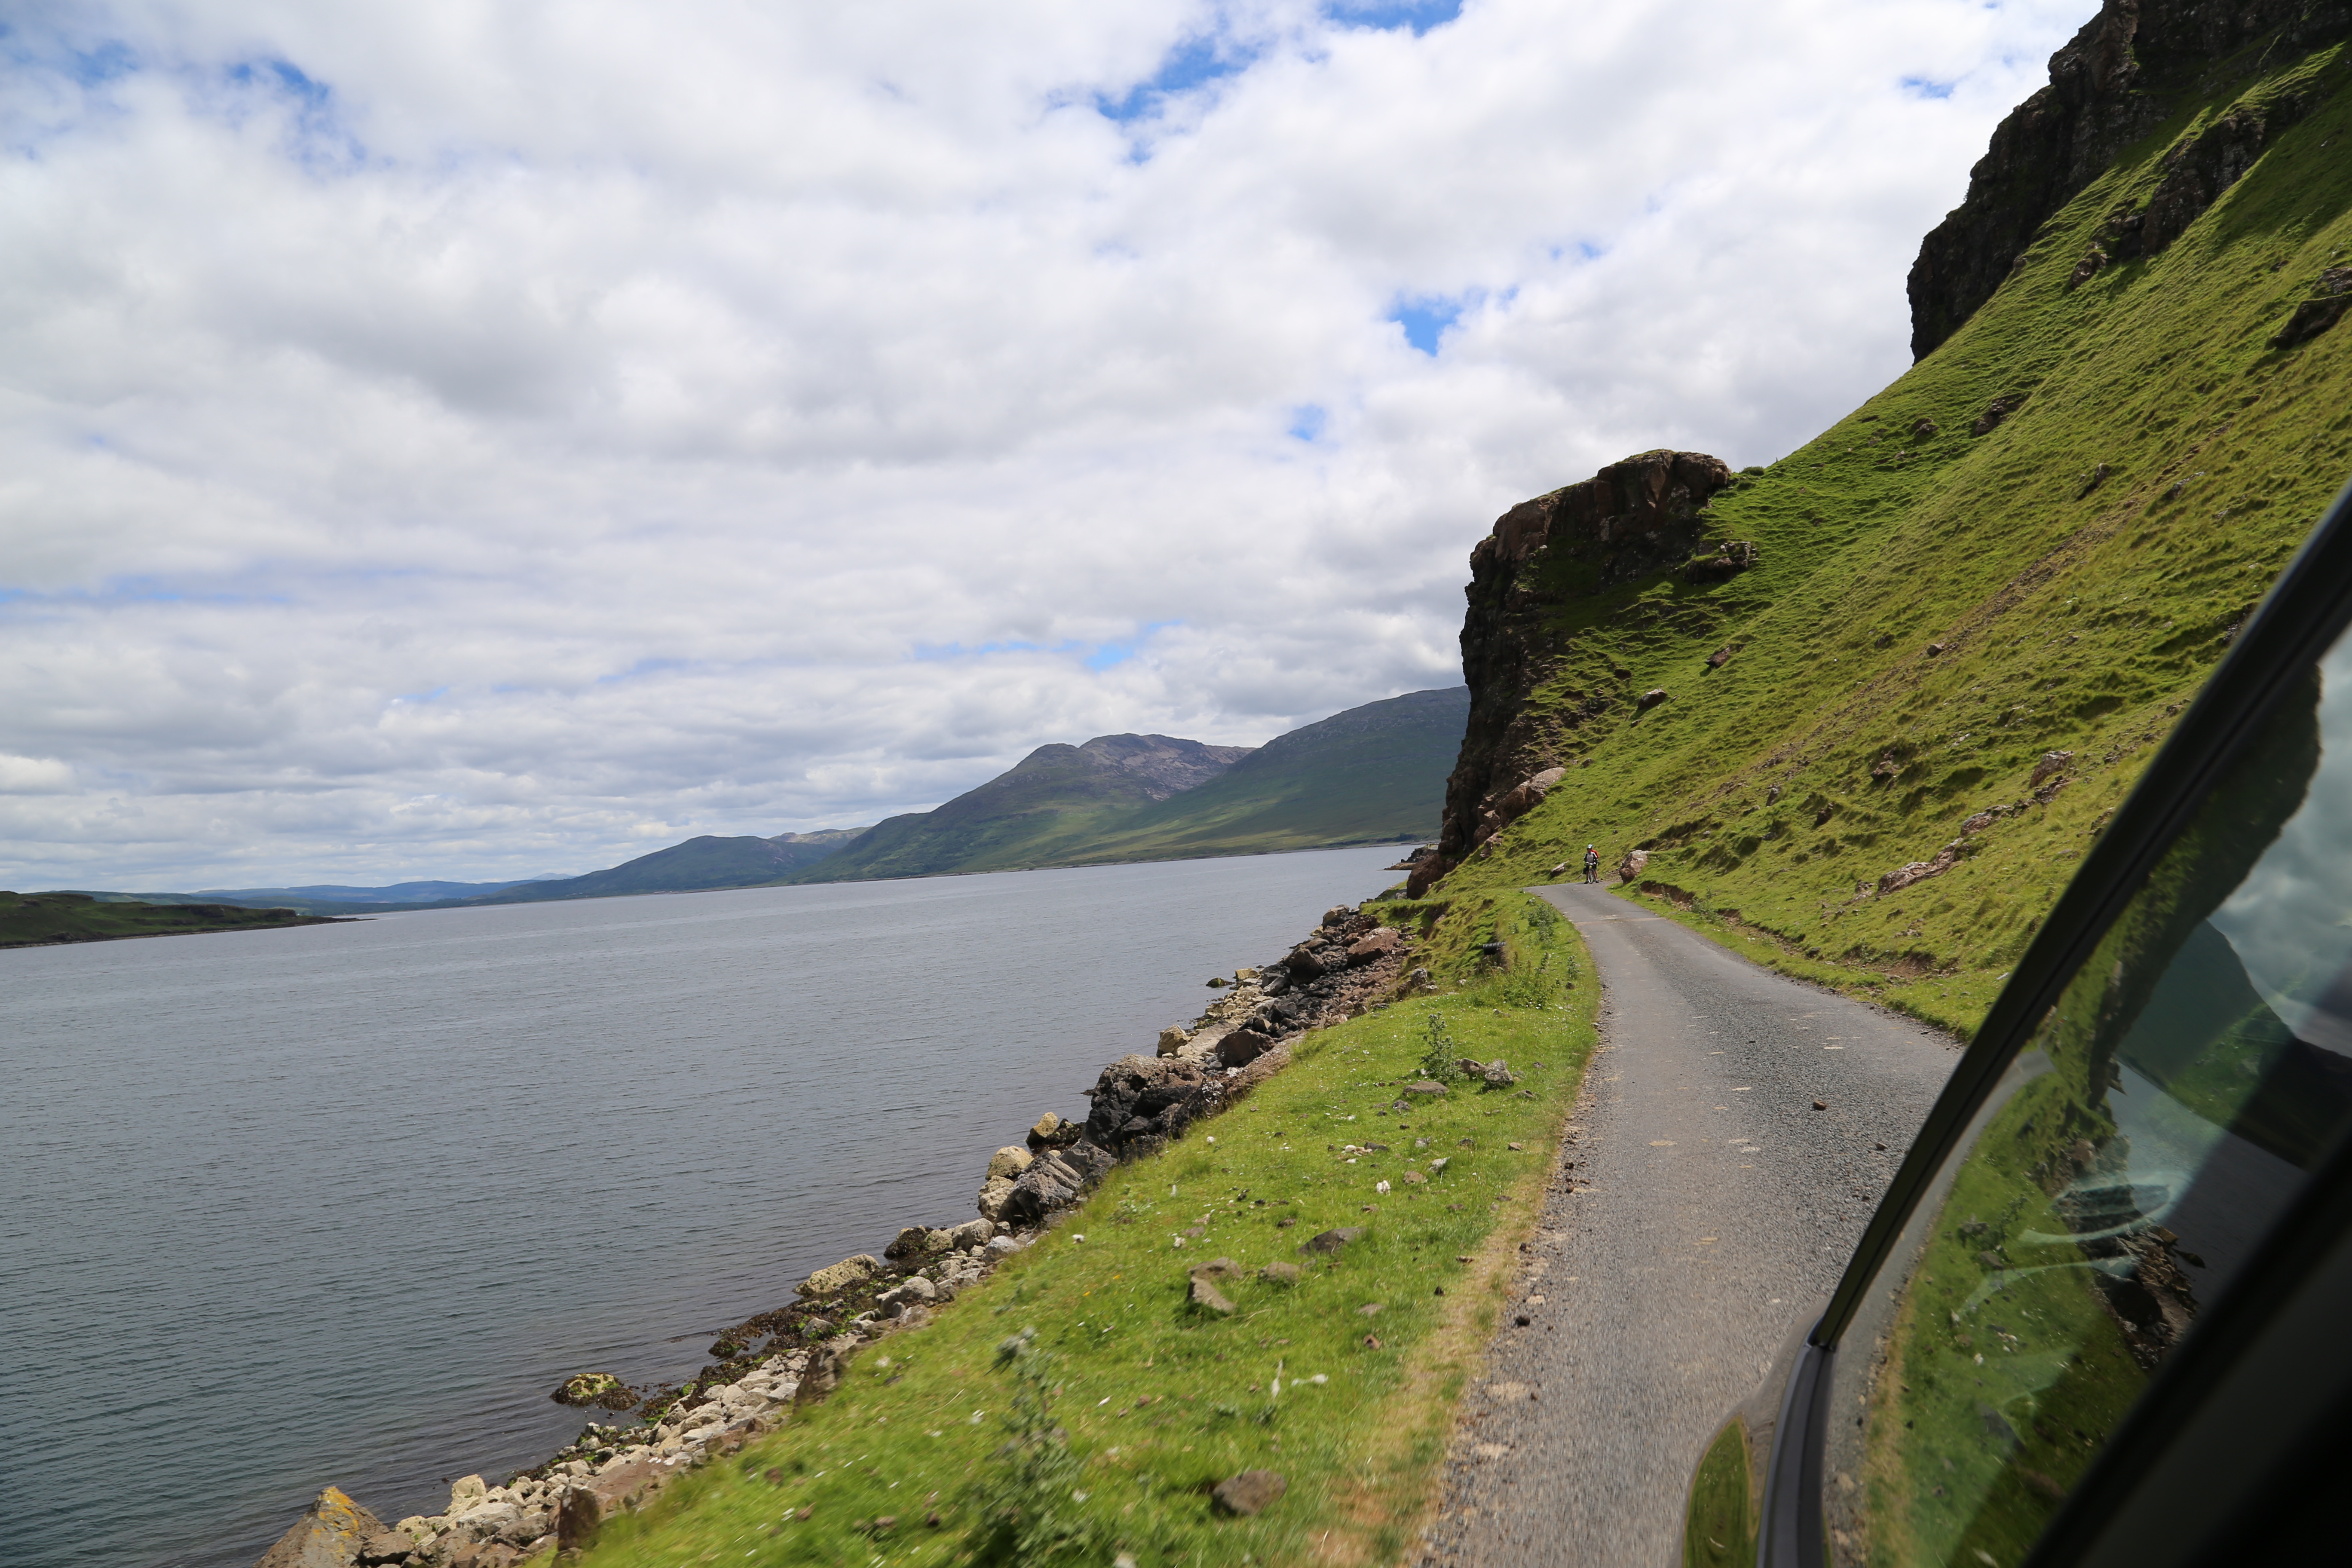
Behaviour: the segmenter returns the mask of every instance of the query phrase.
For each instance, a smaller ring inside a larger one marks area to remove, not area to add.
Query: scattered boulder
[[[2027,394],[2020,393],[1998,397],[1992,400],[1972,426],[1972,435],[1979,437],[1988,435],[2027,400]]]
[[[365,1568],[377,1568],[377,1565],[404,1563],[417,1551],[416,1542],[413,1537],[396,1528],[368,1538],[360,1546],[356,1561]]]
[[[1726,646],[1708,656],[1706,661],[1706,667],[1711,669],[1722,668],[1733,656],[1734,650],[1730,646]]]
[[[2066,751],[2051,751],[2043,754],[2034,766],[2030,780],[2030,787],[2038,787],[2053,775],[2063,772],[2066,764],[2073,760],[2074,753]]]
[[[794,1392],[795,1403],[807,1404],[820,1400],[838,1387],[854,1353],[854,1347],[835,1340],[819,1346],[812,1354]]]
[[[883,1255],[886,1259],[895,1262],[901,1262],[945,1250],[944,1233],[923,1226],[904,1227],[886,1247]],[[943,1239],[935,1247],[931,1238],[936,1236]]]
[[[1255,1060],[1270,1047],[1274,1041],[1254,1029],[1245,1027],[1229,1033],[1218,1040],[1215,1049],[1217,1058],[1221,1065],[1229,1068],[1239,1068]]]
[[[1221,1104],[1221,1079],[1213,1080],[1204,1066],[1180,1058],[1160,1058],[1131,1055],[1106,1068],[1089,1095],[1093,1107],[1085,1127],[1087,1142],[1121,1156],[1139,1147],[1175,1137],[1194,1120]]]
[[[1406,984],[1409,990],[1419,992],[1434,992],[1435,984],[1432,972],[1425,967],[1415,967],[1406,974]]]
[[[1667,700],[1669,694],[1664,688],[1656,688],[1643,692],[1636,700],[1637,709],[1646,711]]]
[[[1083,1135],[1083,1124],[1062,1117],[1055,1112],[1046,1111],[1032,1127],[1026,1136],[1026,1143],[1032,1152],[1041,1152],[1047,1149],[1063,1147],[1078,1141]]]
[[[1909,863],[1883,876],[1876,884],[1876,891],[1882,895],[1892,893],[1948,870],[1958,863],[1965,839],[1955,839],[1944,847],[1932,861]]]
[[[1760,561],[1760,551],[1751,541],[1734,541],[1724,543],[1712,553],[1693,558],[1685,564],[1684,574],[1686,581],[1697,584],[1726,581],[1751,568]],[[1711,666],[1719,662],[1710,659]]]
[[[559,1550],[578,1551],[591,1543],[604,1522],[643,1505],[661,1486],[670,1473],[667,1468],[646,1458],[619,1463],[571,1487],[563,1495],[554,1520]]]
[[[1346,957],[1352,964],[1370,962],[1403,951],[1406,944],[1401,933],[1390,927],[1379,927],[1346,949]]]
[[[1436,1080],[1423,1079],[1405,1086],[1402,1092],[1406,1094],[1428,1096],[1443,1096],[1448,1092],[1447,1086]]]
[[[1360,1238],[1365,1233],[1362,1227],[1348,1226],[1330,1229],[1318,1234],[1301,1244],[1299,1251],[1328,1256],[1338,1254],[1348,1245]]]
[[[996,1233],[996,1225],[991,1220],[984,1217],[967,1221],[952,1228],[948,1234],[951,1247],[960,1250],[984,1246]]]
[[[1013,1180],[1004,1177],[992,1177],[985,1182],[975,1201],[980,1213],[984,1219],[999,1224],[1003,1224],[1007,1216],[1007,1209],[1014,1189]]]
[[[987,1170],[987,1177],[1014,1179],[1028,1168],[1034,1157],[1027,1148],[1016,1145],[1002,1147],[992,1155]]]
[[[1237,1310],[1236,1305],[1221,1292],[1210,1276],[1196,1271],[1189,1279],[1188,1299],[1191,1305],[1199,1310],[1222,1316],[1230,1316]]]
[[[1266,1282],[1285,1286],[1295,1286],[1302,1279],[1302,1272],[1297,1265],[1285,1261],[1276,1261],[1266,1264],[1259,1271],[1259,1278]]]
[[[549,1395],[553,1402],[574,1407],[595,1405],[614,1409],[625,1409],[636,1402],[622,1380],[613,1374],[601,1373],[582,1373],[569,1378]]]
[[[819,1297],[832,1295],[846,1288],[865,1281],[884,1271],[884,1265],[880,1259],[869,1255],[856,1255],[814,1273],[796,1287],[803,1297]]]
[[[348,1568],[357,1561],[363,1542],[387,1533],[382,1521],[340,1489],[331,1486],[323,1489],[297,1521],[260,1558],[256,1568]]]
[[[1191,1033],[1181,1026],[1171,1026],[1161,1030],[1157,1042],[1156,1055],[1162,1058],[1171,1057],[1177,1054],[1192,1038]]]
[[[1036,1223],[1054,1211],[1068,1207],[1105,1175],[1116,1162],[1108,1153],[1092,1144],[1081,1141],[1063,1149],[1050,1150],[1037,1159],[1017,1178],[1003,1205],[1003,1218],[1021,1223]]]
[[[2300,302],[2281,330],[2270,341],[2271,347],[2284,349],[2307,342],[2331,328],[2352,305],[2352,267],[2337,267],[2324,270],[2315,287],[2314,297]]]
[[[1519,1080],[1503,1058],[1482,1064],[1472,1058],[1457,1058],[1455,1066],[1466,1077],[1483,1083],[1490,1088],[1507,1088]]]
[[[1286,1481],[1280,1473],[1269,1470],[1247,1470],[1218,1484],[1212,1491],[1213,1502],[1222,1512],[1237,1517],[1255,1516],[1280,1499],[1286,1489]]]
[[[487,1483],[478,1474],[462,1477],[453,1483],[448,1506],[443,1510],[446,1517],[455,1517],[467,1511],[487,1500],[488,1489]]]
[[[1351,906],[1340,905],[1326,910],[1319,923],[1326,928],[1341,927],[1349,922],[1357,912]]]
[[[1628,853],[1620,864],[1617,874],[1622,882],[1631,883],[1642,875],[1650,858],[1650,853],[1645,850],[1637,849]]]

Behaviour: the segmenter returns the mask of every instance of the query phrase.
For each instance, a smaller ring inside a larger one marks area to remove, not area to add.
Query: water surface
[[[713,1330],[787,1300],[791,1281],[850,1252],[877,1250],[903,1225],[969,1218],[988,1155],[1047,1110],[1080,1116],[1098,1068],[1200,1011],[1207,975],[1276,956],[1328,907],[1383,887],[1394,848],[421,912],[352,924],[0,952],[0,1396],[34,1441],[18,1443],[0,1486],[7,1562],[26,1567],[249,1564],[324,1483],[339,1483],[386,1520],[439,1508],[451,1478],[534,1465],[583,1421],[545,1396],[566,1374],[593,1368],[644,1381],[695,1371]]]

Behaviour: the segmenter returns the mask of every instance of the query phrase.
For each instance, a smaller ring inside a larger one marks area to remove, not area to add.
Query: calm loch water
[[[583,1419],[545,1397],[571,1372],[608,1369],[634,1381],[690,1373],[715,1329],[787,1300],[791,1280],[850,1252],[877,1249],[903,1224],[968,1218],[988,1153],[1047,1110],[1081,1115],[1097,1069],[1201,1009],[1206,975],[1275,956],[1326,908],[1387,886],[1394,848],[401,914],[357,924],[0,952],[0,1393],[20,1432],[0,1488],[5,1562],[23,1567],[249,1564],[325,1482],[340,1484],[387,1520],[439,1506],[447,1479],[535,1464]]]

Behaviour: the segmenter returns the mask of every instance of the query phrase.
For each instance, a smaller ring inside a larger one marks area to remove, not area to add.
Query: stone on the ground
[[[362,1542],[386,1533],[383,1522],[336,1487],[324,1488],[305,1512],[261,1558],[256,1568],[349,1568],[357,1562]]]
[[[989,1163],[987,1175],[991,1178],[1016,1178],[1030,1166],[1035,1157],[1027,1148],[1021,1146],[1005,1146],[995,1152]]]
[[[1286,1286],[1296,1285],[1301,1279],[1302,1272],[1297,1266],[1285,1261],[1276,1261],[1264,1266],[1259,1271],[1259,1278],[1269,1282]]]
[[[1349,1226],[1330,1229],[1318,1234],[1301,1244],[1300,1251],[1327,1255],[1336,1255],[1347,1245],[1360,1238],[1364,1233],[1363,1227]]]
[[[601,1525],[617,1515],[637,1508],[656,1492],[671,1472],[667,1468],[644,1458],[615,1462],[588,1480],[572,1485],[564,1493],[556,1515],[555,1529],[559,1548],[569,1551],[583,1549],[592,1542]]]
[[[1195,1279],[1206,1278],[1213,1281],[1239,1279],[1243,1273],[1241,1267],[1231,1258],[1222,1257],[1195,1265],[1188,1270],[1189,1277]]]
[[[849,1362],[853,1348],[835,1342],[822,1345],[813,1353],[795,1391],[795,1403],[807,1404],[820,1400],[838,1386]]]
[[[999,1176],[988,1178],[977,1197],[977,1207],[984,1219],[1002,1224],[1006,1218],[1006,1209],[1013,1194],[1014,1184],[1012,1179]]]
[[[448,1506],[443,1510],[446,1517],[453,1517],[472,1509],[487,1500],[488,1489],[487,1483],[477,1474],[460,1478],[453,1483]]]
[[[1114,1166],[1113,1156],[1082,1139],[1065,1147],[1048,1150],[1018,1177],[999,1217],[1020,1223],[1037,1223],[1073,1205]]]
[[[1219,1510],[1228,1514],[1243,1517],[1255,1516],[1280,1499],[1286,1489],[1286,1481],[1279,1472],[1260,1469],[1244,1471],[1218,1484],[1212,1491],[1213,1501]]]
[[[1116,1154],[1176,1136],[1196,1118],[1222,1106],[1222,1077],[1213,1080],[1209,1068],[1182,1058],[1149,1058],[1132,1054],[1105,1068],[1090,1095],[1092,1109],[1086,1124],[1086,1142]]]
[[[1223,1294],[1209,1277],[1198,1273],[1191,1278],[1189,1287],[1189,1300],[1193,1306],[1219,1315],[1230,1315],[1237,1310],[1236,1305]]]
[[[1405,1086],[1402,1093],[1427,1096],[1443,1096],[1448,1092],[1447,1088],[1444,1083],[1433,1080],[1424,1079]]]
[[[931,1232],[929,1227],[918,1226],[904,1227],[886,1247],[883,1256],[892,1261],[899,1261],[925,1255],[929,1250],[929,1242]]]
[[[1021,1249],[1022,1244],[1010,1234],[1001,1234],[992,1237],[984,1246],[984,1250],[993,1256],[1001,1258]]]
[[[1362,963],[1403,951],[1405,943],[1401,933],[1388,927],[1380,927],[1350,945],[1347,951],[1347,956],[1351,963]]]
[[[1631,852],[1622,859],[1618,868],[1619,881],[1630,883],[1639,877],[1644,869],[1650,858],[1649,851],[1636,849]]]
[[[967,1221],[954,1227],[948,1233],[951,1246],[958,1250],[984,1246],[996,1231],[995,1223],[985,1217]]]
[[[1175,1056],[1192,1038],[1191,1032],[1180,1026],[1171,1026],[1161,1029],[1156,1046],[1156,1055],[1164,1058]]]
[[[378,1565],[405,1563],[416,1549],[416,1543],[412,1537],[396,1529],[370,1536],[361,1543],[356,1561],[366,1568],[374,1568]]]
[[[869,1279],[885,1270],[881,1260],[870,1255],[856,1255],[814,1272],[798,1286],[799,1293],[804,1297],[818,1297],[829,1295]]]
[[[1245,1027],[1229,1033],[1219,1039],[1215,1047],[1217,1058],[1222,1066],[1231,1068],[1245,1066],[1258,1058],[1274,1043],[1267,1037],[1253,1029]]]

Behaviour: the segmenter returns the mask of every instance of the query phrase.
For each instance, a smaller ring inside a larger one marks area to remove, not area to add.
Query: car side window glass
[[[2347,637],[2313,671],[2209,797],[2046,1016],[1947,1159],[1860,1305],[1835,1358],[1822,1502],[1833,1563],[2016,1565],[2168,1354],[2237,1272],[2328,1146],[2352,1123],[2352,644]]]

